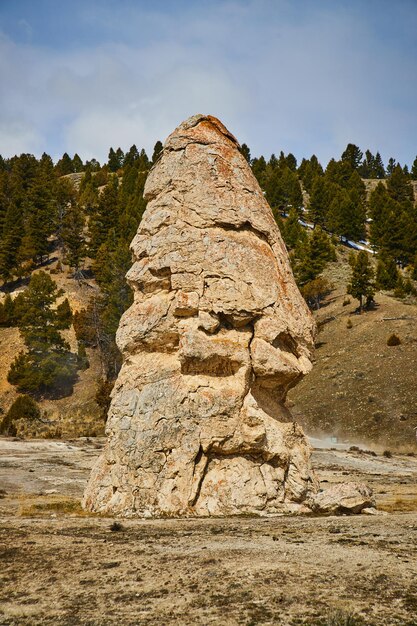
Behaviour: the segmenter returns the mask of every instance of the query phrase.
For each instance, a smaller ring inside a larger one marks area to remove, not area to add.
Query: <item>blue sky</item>
[[[39,155],[45,150],[55,158],[76,152],[83,158],[106,159],[109,147],[128,149],[133,143],[151,152],[156,139],[163,139],[184,119],[197,112],[213,114],[220,118],[239,139],[249,145],[253,155],[292,151],[298,159],[315,153],[324,164],[333,156],[339,157],[348,141],[381,153],[385,162],[390,156],[410,165],[417,154],[417,0],[216,0],[71,0],[0,0],[0,154],[7,156],[27,151]]]

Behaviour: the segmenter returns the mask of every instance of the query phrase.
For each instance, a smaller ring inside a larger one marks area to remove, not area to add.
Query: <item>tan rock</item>
[[[376,504],[373,495],[372,489],[364,483],[350,482],[337,484],[317,493],[313,499],[312,508],[315,512],[328,514],[359,513],[370,514],[370,511],[374,512]]]
[[[305,511],[318,487],[310,466],[310,447],[300,427],[294,423],[284,403],[286,394],[311,368],[310,355],[314,328],[312,318],[295,284],[284,245],[270,209],[233,135],[214,117],[197,115],[183,122],[166,141],[162,155],[148,176],[145,191],[148,205],[132,245],[134,264],[126,276],[134,292],[134,302],[121,321],[116,339],[125,359],[114,389],[107,427],[108,443],[92,473],[84,498],[85,508],[104,513],[135,516],[221,515],[245,513],[272,514],[287,511]]]

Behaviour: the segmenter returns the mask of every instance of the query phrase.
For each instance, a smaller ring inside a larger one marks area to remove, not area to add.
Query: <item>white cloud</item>
[[[156,139],[164,139],[180,121],[197,112],[210,113],[219,116],[237,137],[250,145],[253,154],[292,151],[299,157],[316,153],[322,161],[339,155],[349,141],[404,161],[413,159],[417,141],[412,107],[417,95],[414,60],[394,37],[390,43],[380,36],[368,16],[357,10],[306,4],[298,16],[293,3],[283,0],[236,1],[211,3],[208,11],[205,4],[194,3],[178,14],[145,10],[142,3],[121,3],[119,11],[87,6],[77,17],[94,30],[106,33],[105,41],[93,36],[88,45],[50,49],[37,45],[17,44],[5,37],[0,38],[0,67],[2,123],[0,127],[0,152],[7,156],[16,151],[49,151],[56,158],[64,152],[77,152],[84,158],[106,159],[109,146],[127,148],[133,143],[150,151]]]

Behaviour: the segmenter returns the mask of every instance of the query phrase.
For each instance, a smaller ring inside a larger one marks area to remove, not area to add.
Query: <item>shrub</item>
[[[73,316],[73,324],[77,340],[88,347],[96,347],[97,343],[97,338],[94,324],[93,323],[93,318],[94,310],[90,305],[87,309],[81,309],[80,311],[76,311]]]
[[[312,280],[307,283],[301,288],[301,292],[306,301],[311,308],[319,309],[322,301],[325,297],[331,291],[331,287],[330,283],[324,277],[319,277]]]
[[[0,433],[3,434],[14,436],[16,435],[16,429],[14,422],[19,419],[23,419],[31,421],[40,419],[41,415],[40,409],[37,403],[30,396],[24,395],[20,395],[13,403],[0,424]]]
[[[394,333],[390,335],[387,340],[387,345],[390,346],[396,346],[401,344],[401,339]]]
[[[77,365],[78,369],[83,370],[85,370],[89,368],[90,364],[87,356],[86,349],[83,343],[82,342],[78,344],[77,359]]]
[[[10,295],[11,294],[7,294],[4,300],[0,305],[0,326],[5,327],[15,326],[14,313],[14,304]]]
[[[110,407],[111,397],[110,395],[114,385],[114,381],[103,379],[98,382],[98,384],[95,398],[96,402],[101,409],[103,418],[106,419],[109,408]]]
[[[68,329],[72,322],[72,313],[68,298],[66,298],[63,302],[57,306],[56,312],[57,316],[57,327],[60,329]]]
[[[350,304],[351,302],[350,298],[345,298],[342,303],[343,308],[344,307]]]
[[[383,456],[386,458],[392,458],[392,454],[390,450],[386,450],[383,452]]]

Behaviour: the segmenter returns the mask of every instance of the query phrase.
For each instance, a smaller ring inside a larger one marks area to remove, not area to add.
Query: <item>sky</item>
[[[324,165],[332,157],[339,158],[348,142],[381,154],[385,163],[391,156],[411,166],[417,153],[417,0],[215,0],[0,0],[0,153],[6,158],[26,151],[39,156],[45,151],[55,159],[76,152],[84,159],[106,160],[110,146],[127,150],[133,143],[151,154],[156,140],[164,140],[181,121],[196,113],[208,113],[220,118],[241,143],[248,143],[253,156],[292,152],[300,160],[315,153]]]

